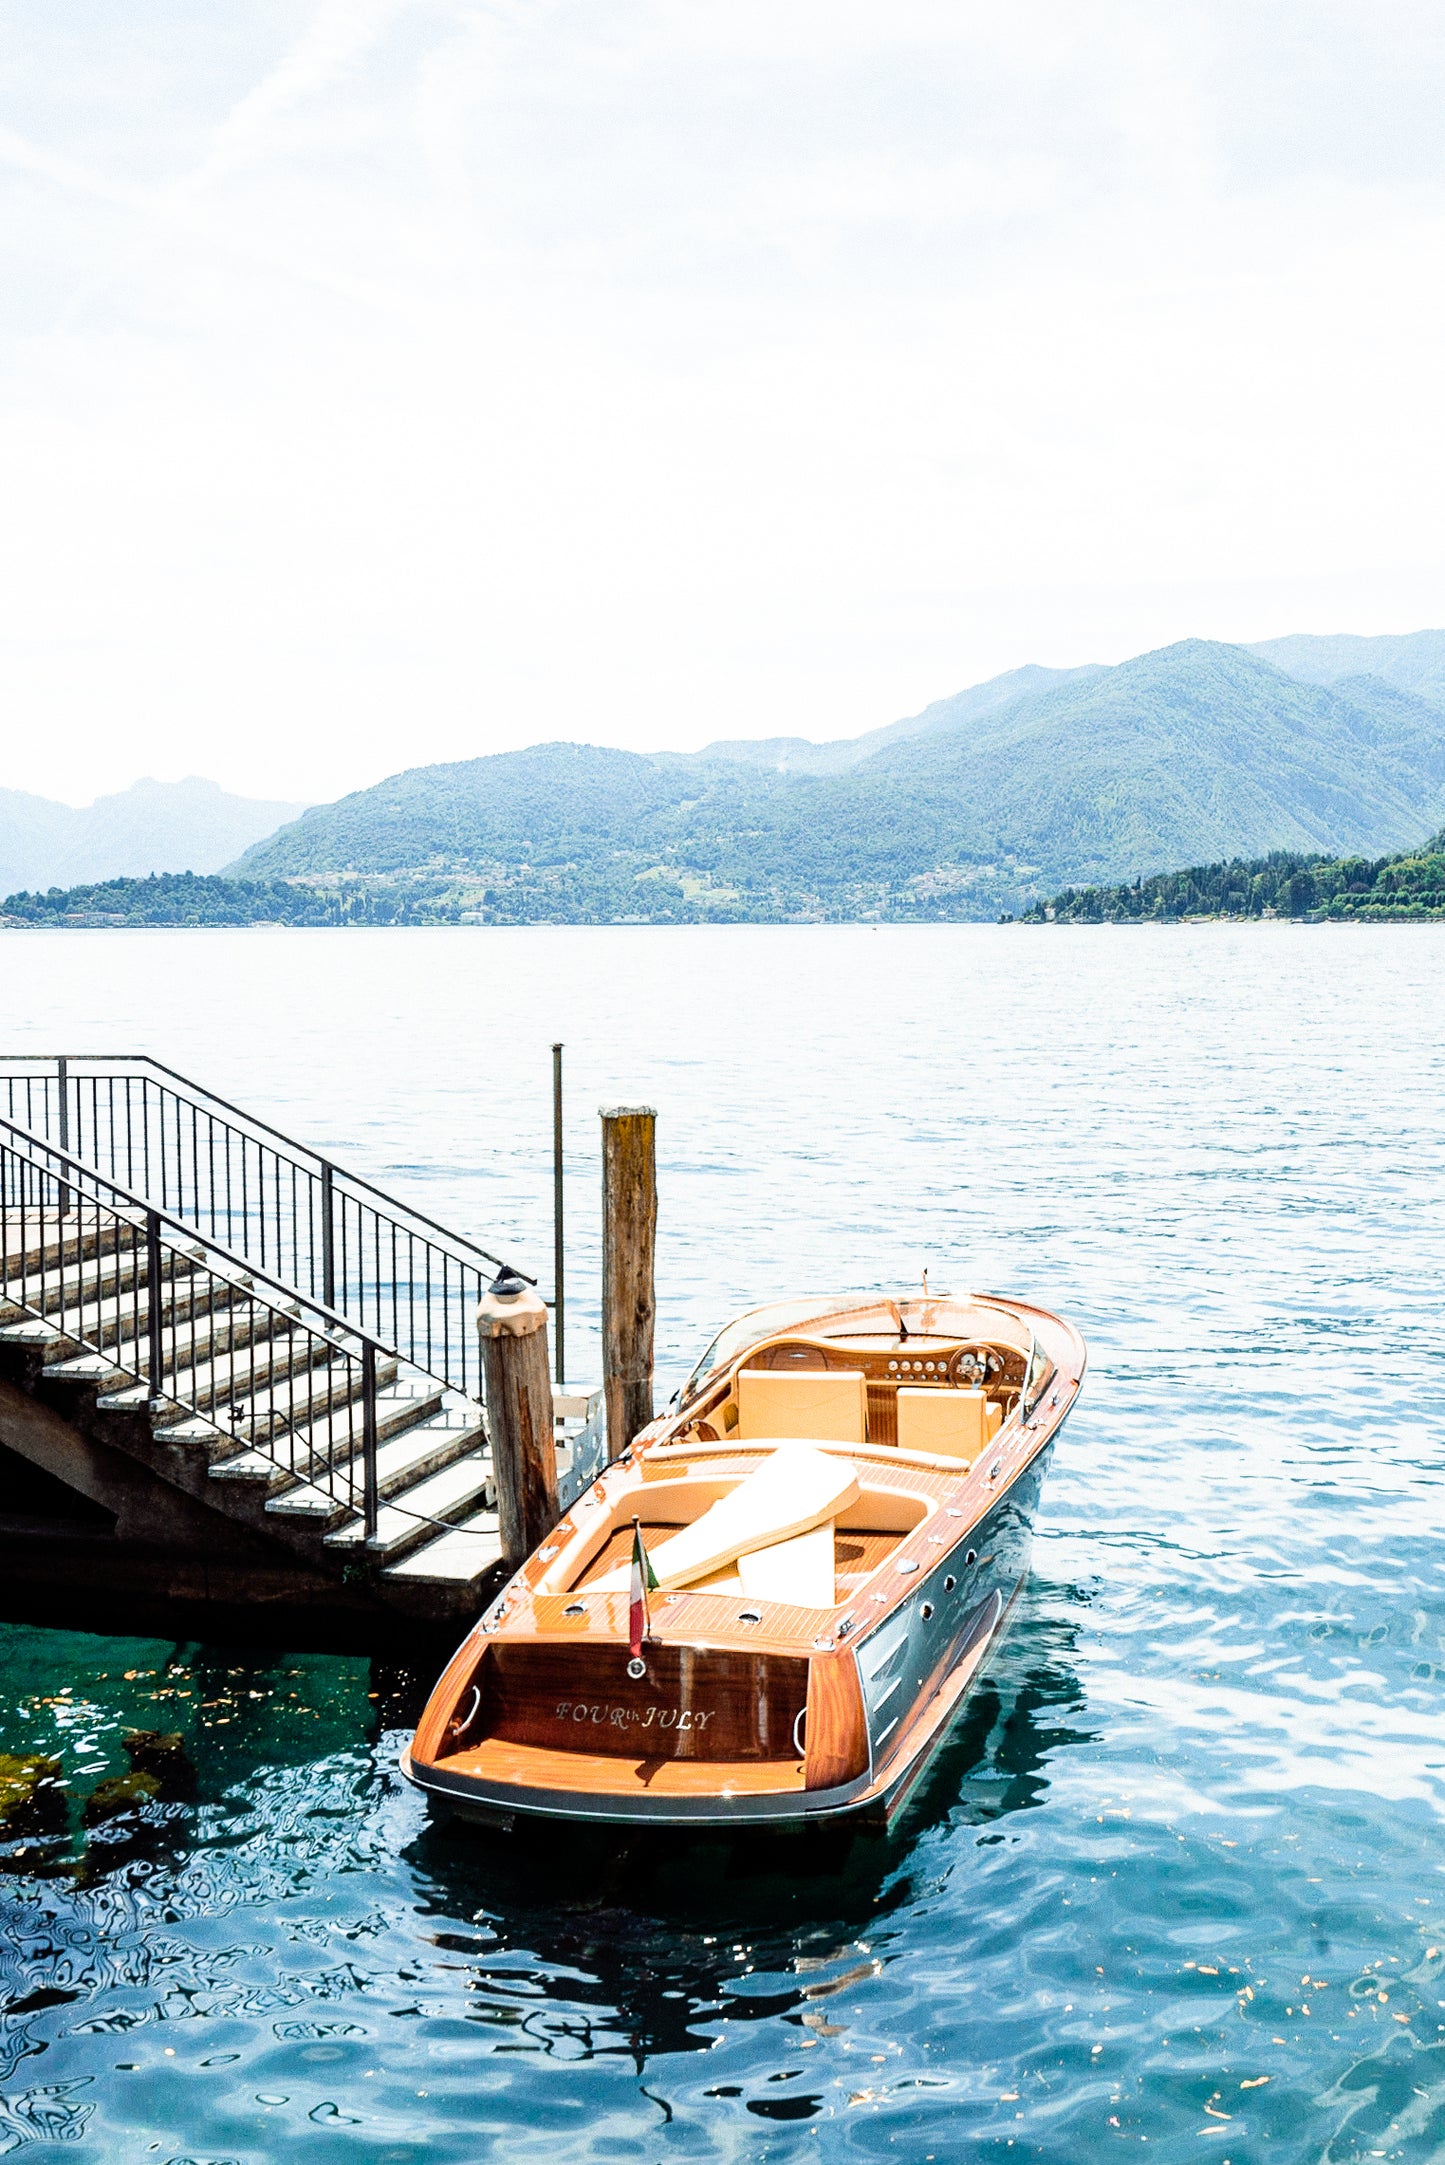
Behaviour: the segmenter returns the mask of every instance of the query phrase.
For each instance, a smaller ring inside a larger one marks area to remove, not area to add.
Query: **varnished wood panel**
[[[430,1696],[415,1734],[411,1749],[413,1759],[422,1764],[433,1764],[446,1749],[447,1732],[460,1703],[469,1699],[471,1686],[480,1682],[479,1673],[491,1650],[489,1646],[469,1636],[453,1656]]]
[[[782,1655],[802,1653],[809,1648],[827,1612],[782,1603],[751,1601],[742,1594],[685,1590],[674,1594],[656,1593],[648,1598],[654,1635],[665,1644],[689,1644]],[[511,1643],[545,1633],[581,1642],[621,1644],[625,1661],[628,1623],[628,1596],[622,1592],[603,1594],[581,1591],[575,1594],[518,1597],[498,1635],[498,1643]],[[580,1618],[567,1618],[566,1608],[583,1604],[586,1613]]]
[[[865,1708],[857,1666],[850,1652],[814,1656],[810,1664],[806,1727],[806,1786],[809,1790],[836,1787],[861,1775],[868,1767],[868,1745]]]
[[[490,1739],[447,1760],[447,1772],[523,1789],[634,1796],[719,1796],[800,1792],[804,1784],[803,1761],[795,1758],[765,1761],[689,1761],[625,1758],[546,1749],[501,1739]]]
[[[630,1564],[634,1529],[629,1524],[615,1530],[604,1545],[573,1582],[574,1591],[590,1585],[619,1566]],[[656,1545],[681,1529],[680,1523],[642,1521],[643,1542],[649,1551]]]
[[[897,1446],[897,1432],[896,1383],[870,1381],[867,1386],[867,1439],[872,1445]]]
[[[848,1529],[839,1531],[835,1538],[835,1570],[836,1600],[841,1603],[876,1570],[877,1566],[898,1546],[903,1537],[897,1532],[879,1532]]]
[[[600,1645],[498,1641],[493,1643],[481,1716],[470,1735],[604,1756],[744,1760],[778,1758],[793,1753],[793,1730],[807,1698],[807,1661],[799,1658],[697,1649],[686,1645],[647,1645],[645,1677],[629,1678],[627,1644]]]

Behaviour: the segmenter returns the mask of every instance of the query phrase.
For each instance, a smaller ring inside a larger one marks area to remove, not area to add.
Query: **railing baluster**
[[[336,1308],[334,1217],[334,1169],[329,1162],[323,1160],[320,1179],[320,1205],[322,1256],[322,1299],[328,1307]]]
[[[68,1154],[69,1146],[69,1113],[68,1062],[62,1055],[57,1061],[58,1103],[58,1128],[61,1149]],[[68,1186],[62,1186],[58,1192],[58,1216],[63,1219],[70,1212],[70,1192]]]
[[[148,1372],[149,1394],[152,1407],[158,1406],[163,1397],[164,1365],[163,1321],[161,1303],[161,1256],[160,1217],[156,1211],[149,1210],[146,1217],[148,1338]]]
[[[369,1339],[362,1343],[363,1436],[365,1497],[365,1538],[369,1543],[376,1538],[379,1514],[377,1449],[376,1366],[374,1345]]]
[[[0,1102],[19,1105],[60,1143],[40,1209],[56,1211],[51,1238],[38,1241],[36,1274],[50,1300],[59,1260],[61,1308],[86,1332],[123,1334],[125,1314],[138,1307],[136,1287],[128,1310],[120,1295],[124,1269],[119,1254],[97,1266],[96,1283],[78,1295],[64,1273],[104,1231],[102,1204],[77,1182],[72,1144],[99,1160],[102,1180],[124,1173],[123,1192],[186,1221],[271,1276],[342,1316],[373,1342],[388,1335],[404,1358],[470,1395],[478,1389],[472,1311],[498,1260],[333,1165],[155,1062],[138,1058],[107,1063],[57,1055],[50,1063],[18,1057],[0,1065]],[[195,1366],[207,1303],[214,1310],[218,1287],[187,1290],[188,1349]],[[75,1223],[75,1253],[64,1225],[84,1197],[88,1204]],[[35,1209],[33,1175],[22,1176],[10,1173]],[[103,1284],[117,1297],[102,1308],[96,1289]],[[207,1163],[200,1162],[203,1124]]]

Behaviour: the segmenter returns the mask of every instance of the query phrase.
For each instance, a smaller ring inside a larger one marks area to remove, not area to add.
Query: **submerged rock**
[[[41,1754],[0,1754],[0,1841],[59,1832],[66,1827],[68,1818],[66,1792],[60,1785],[61,1761]]]
[[[158,1785],[157,1794],[162,1801],[180,1801],[195,1795],[196,1771],[179,1732],[135,1731],[122,1737],[122,1745],[130,1760],[133,1774],[152,1778]]]
[[[129,1774],[109,1777],[99,1783],[84,1803],[82,1817],[86,1827],[94,1827],[137,1810],[161,1798],[161,1783],[153,1774],[134,1772]]]

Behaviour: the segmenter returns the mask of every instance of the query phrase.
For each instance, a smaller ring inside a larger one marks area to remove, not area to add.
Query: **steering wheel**
[[[1000,1355],[988,1346],[977,1345],[961,1347],[950,1360],[948,1371],[949,1381],[957,1387],[978,1387],[1002,1374],[1004,1364]]]

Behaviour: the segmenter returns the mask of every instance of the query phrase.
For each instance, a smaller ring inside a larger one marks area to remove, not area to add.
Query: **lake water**
[[[1018,2160],[1415,2161],[1445,2157],[1445,1616],[1441,1305],[1445,1271],[1445,931],[1260,925],[1246,928],[736,928],[315,933],[0,934],[9,1048],[149,1051],[544,1271],[550,1254],[549,1042],[568,1042],[573,1375],[595,1364],[598,1104],[656,1103],[661,1163],[660,1354],[669,1390],[721,1318],[775,1292],[917,1282],[1018,1292],[1072,1316],[1092,1346],[1084,1397],[1055,1454],[1029,1583],[1009,1638],[913,1807],[889,1837],[758,1844],[482,1837],[434,1825],[395,1767],[415,1681],[360,1659],[3,1627],[0,1749],[59,1752],[77,1795],[123,1767],[126,1728],[182,1728],[200,1786],[129,1843],[76,1842],[74,1870],[0,1880],[0,2155],[55,2139],[98,2161],[475,2165],[481,2160]]]

